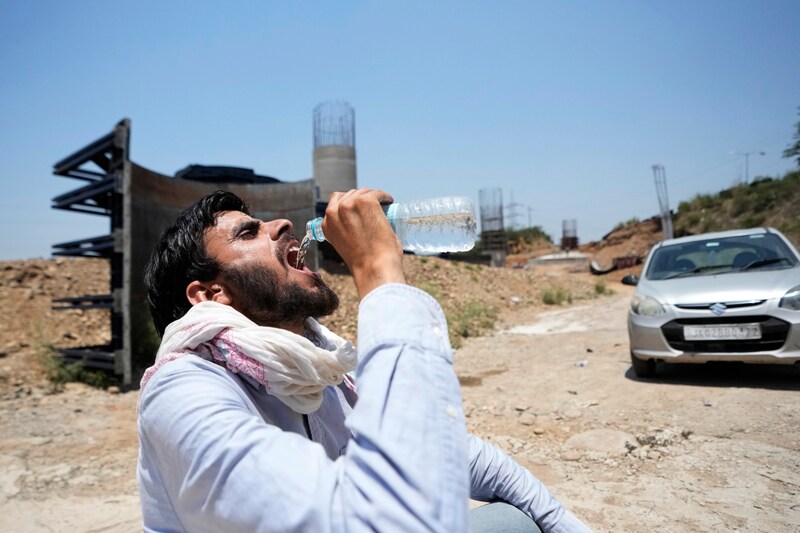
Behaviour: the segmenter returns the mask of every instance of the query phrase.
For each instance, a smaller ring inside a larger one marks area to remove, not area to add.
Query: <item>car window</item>
[[[658,280],[709,274],[721,274],[766,269],[779,269],[795,267],[799,261],[782,240],[774,234],[760,233],[752,235],[703,240],[663,246],[655,250],[645,275],[647,279]]]

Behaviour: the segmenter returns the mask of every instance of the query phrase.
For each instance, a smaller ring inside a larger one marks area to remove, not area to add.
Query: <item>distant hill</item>
[[[721,191],[715,195],[699,195],[687,202],[680,202],[673,221],[676,235],[694,234],[731,229],[764,226],[774,227],[786,235],[796,246],[800,245],[800,170],[786,174],[782,179],[757,178],[749,184],[743,184]]]
[[[778,228],[796,247],[800,248],[800,171],[792,171],[780,179],[758,177],[748,184],[741,184],[712,195],[708,194],[698,195],[689,201],[681,202],[672,218],[675,237],[724,230],[764,226]],[[660,217],[655,216],[643,221],[635,219],[621,223],[599,241],[582,245],[581,250],[591,255],[600,265],[610,265],[614,258],[633,255],[644,258],[652,245],[663,239]]]

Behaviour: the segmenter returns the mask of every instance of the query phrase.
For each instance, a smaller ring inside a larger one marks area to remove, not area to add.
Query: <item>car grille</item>
[[[790,329],[790,324],[777,318],[766,316],[745,316],[743,317],[713,317],[673,320],[662,326],[662,331],[669,345],[674,349],[686,352],[719,353],[725,352],[742,353],[778,350],[784,345]],[[686,341],[683,337],[683,325],[692,325],[739,324],[737,323],[760,323],[762,339],[748,340],[720,340]]]
[[[721,302],[727,309],[731,309],[757,306],[762,304],[766,301],[762,299],[760,300],[753,300],[730,302]],[[704,303],[698,304],[675,304],[675,307],[683,309],[708,309],[714,304]]]

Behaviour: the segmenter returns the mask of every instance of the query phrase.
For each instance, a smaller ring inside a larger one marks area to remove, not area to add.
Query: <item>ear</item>
[[[212,301],[228,305],[232,305],[232,301],[231,296],[225,285],[215,281],[203,282],[195,280],[190,283],[186,289],[186,295],[189,302],[193,305],[206,301]]]

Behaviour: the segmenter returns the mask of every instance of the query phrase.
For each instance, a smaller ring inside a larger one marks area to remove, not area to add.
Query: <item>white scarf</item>
[[[324,387],[337,385],[345,379],[345,374],[355,368],[358,354],[351,343],[334,334],[311,317],[306,319],[306,328],[323,347],[318,347],[311,340],[283,329],[259,326],[230,306],[213,302],[203,302],[193,306],[182,318],[172,323],[166,328],[154,365],[145,372],[141,382],[142,392],[155,371],[165,364],[186,355],[193,354],[226,367],[231,372],[245,374],[264,386],[269,394],[275,396],[294,411],[304,414],[314,412],[321,405]]]

